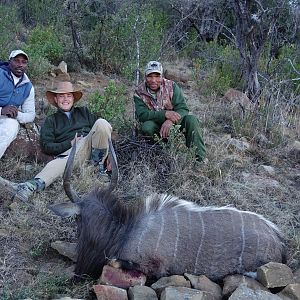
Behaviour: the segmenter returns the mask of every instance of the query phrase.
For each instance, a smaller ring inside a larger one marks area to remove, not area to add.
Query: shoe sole
[[[6,180],[1,177],[0,178],[0,186],[1,186],[8,192],[12,195],[12,200],[16,200],[15,199],[19,200],[23,202],[27,202],[28,200],[17,192],[11,185],[11,183],[10,183]]]

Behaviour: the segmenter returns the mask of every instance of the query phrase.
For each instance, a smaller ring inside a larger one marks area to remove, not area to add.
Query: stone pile
[[[224,299],[235,300],[277,300],[300,300],[300,269],[294,273],[287,265],[273,262],[271,262],[257,269],[257,275],[256,279],[241,275],[230,275],[225,277],[221,283],[215,283],[203,275],[197,276],[185,273],[183,276],[175,275],[164,277],[153,283],[149,283],[145,275],[138,271],[118,269],[108,265],[104,267],[98,283],[93,286],[93,290],[96,295],[98,300],[153,300],[157,299],[164,300],[176,300],[181,299],[190,300],[220,300]]]

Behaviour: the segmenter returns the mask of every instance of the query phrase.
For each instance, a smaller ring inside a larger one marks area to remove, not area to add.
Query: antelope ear
[[[79,205],[74,203],[66,202],[67,203],[62,203],[58,204],[48,205],[48,208],[57,215],[63,217],[68,217],[78,215],[80,215],[80,209]]]

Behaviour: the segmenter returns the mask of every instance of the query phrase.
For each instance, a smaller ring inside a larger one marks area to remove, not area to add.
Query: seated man
[[[181,124],[180,130],[182,130],[186,139],[186,146],[189,147],[195,146],[197,160],[201,161],[204,159],[206,150],[204,144],[201,133],[200,125],[198,119],[193,115],[189,114],[189,110],[186,104],[185,99],[180,88],[175,82],[163,78],[163,69],[161,64],[156,61],[150,61],[145,68],[145,79],[143,83],[139,85],[135,91],[134,98],[136,115],[141,124],[141,129],[144,134],[148,136],[152,136],[159,133],[162,138],[168,138],[171,129],[174,124]]]
[[[57,111],[53,114],[47,117],[41,128],[40,143],[43,152],[55,156],[54,160],[50,161],[34,179],[18,184],[7,181],[3,179],[0,181],[10,192],[15,191],[14,198],[23,201],[27,201],[32,194],[37,190],[42,190],[49,186],[54,180],[63,174],[69,153],[74,142],[76,140],[77,147],[76,151],[75,164],[81,164],[91,158],[95,164],[99,165],[100,172],[105,173],[104,165],[108,154],[108,140],[111,136],[112,128],[110,124],[104,119],[99,119],[94,115],[85,107],[74,107],[74,105],[82,96],[82,92],[74,89],[72,82],[58,82],[54,90],[50,90],[46,92],[46,96],[50,104],[57,107]]]
[[[35,95],[33,86],[25,72],[27,68],[28,60],[28,56],[23,50],[13,50],[10,55],[8,62],[1,63],[0,68],[0,158],[1,158],[10,144],[17,136],[21,124],[33,122],[35,117]]]

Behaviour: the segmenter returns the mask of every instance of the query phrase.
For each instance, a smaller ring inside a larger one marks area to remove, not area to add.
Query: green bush
[[[237,50],[228,45],[217,44],[215,41],[210,43],[204,43],[199,51],[199,57],[194,60],[195,71],[196,79],[198,79],[198,85],[201,87],[206,87],[203,89],[210,93],[224,94],[229,88],[240,88],[241,83],[240,80],[241,76],[240,63],[240,59],[239,54]],[[205,76],[200,77],[200,74],[205,74]]]
[[[88,99],[88,105],[90,110],[99,117],[103,118],[111,122],[121,118],[125,110],[125,90],[123,86],[118,86],[114,81],[110,81],[104,91],[102,96],[99,91],[97,91],[91,94]]]
[[[131,81],[134,77],[134,72],[137,66],[137,59],[136,38],[134,28],[139,11],[140,17],[136,27],[137,35],[139,36],[140,64],[142,67],[149,59],[157,59],[160,55],[160,49],[166,26],[166,17],[163,12],[156,10],[154,6],[144,5],[140,9],[132,4],[109,17],[103,17],[99,19],[93,30],[89,30],[83,38],[86,39],[85,44],[89,45],[88,55],[93,64],[93,68],[101,66],[102,69],[125,76]]]
[[[38,54],[30,54],[30,56],[28,68],[28,73],[31,79],[35,79],[40,78],[47,74],[50,70],[51,69],[51,65],[49,61],[45,58],[41,56]]]
[[[0,46],[1,44],[0,51],[0,60],[8,60],[9,53],[14,49],[19,48],[19,43],[17,39],[18,33],[21,27],[17,14],[17,8],[12,5],[8,7],[0,4],[1,17],[0,18]]]
[[[50,26],[48,27],[39,26],[32,30],[29,36],[27,44],[26,49],[29,55],[34,55],[42,57],[49,60],[52,63],[56,63],[62,59],[63,55],[64,49],[62,45],[54,31],[53,27]]]

